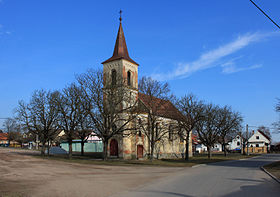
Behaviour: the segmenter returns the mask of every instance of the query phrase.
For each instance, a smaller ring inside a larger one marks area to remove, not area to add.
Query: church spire
[[[139,65],[129,57],[128,51],[127,47],[123,30],[122,25],[122,18],[121,16],[122,12],[120,9],[120,19],[119,17],[120,22],[118,32],[114,50],[113,55],[112,57],[102,63],[102,64],[110,62],[116,60],[121,59],[125,59],[133,63]]]

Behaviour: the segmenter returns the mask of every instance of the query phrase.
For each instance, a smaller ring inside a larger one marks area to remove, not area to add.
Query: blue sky
[[[168,81],[174,94],[180,96],[191,92],[206,101],[221,105],[231,105],[233,109],[241,112],[245,119],[244,123],[255,126],[263,125],[269,126],[279,118],[274,109],[276,98],[280,96],[279,88],[280,80],[279,74],[280,70],[280,31],[251,4],[249,0],[215,0],[139,1],[101,1],[85,0],[81,1],[69,0],[0,0],[0,117],[11,117],[19,99],[28,100],[35,89],[60,89],[75,80],[75,74],[83,73],[89,68],[101,66],[101,62],[109,58],[112,54],[118,27],[118,10],[123,9],[123,26],[130,55],[139,65],[139,76],[151,76],[159,80],[164,80]],[[255,0],[276,22],[280,23],[280,0]],[[274,140],[280,140],[280,136],[274,135]]]

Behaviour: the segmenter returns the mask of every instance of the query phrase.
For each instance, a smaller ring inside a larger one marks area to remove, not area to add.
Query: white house
[[[232,140],[232,141],[228,143],[228,149],[232,151],[233,150],[241,150],[242,148],[242,139],[240,135],[236,135]]]
[[[197,144],[196,147],[196,152],[200,153],[207,152],[207,147],[205,145],[201,144]],[[211,149],[211,151],[216,152],[222,152],[222,145],[220,143],[216,143]]]
[[[253,132],[253,135],[248,139],[250,149],[249,152],[267,153],[268,150],[270,150],[270,143],[271,143],[270,139],[266,134],[261,131],[257,130],[259,131]]]

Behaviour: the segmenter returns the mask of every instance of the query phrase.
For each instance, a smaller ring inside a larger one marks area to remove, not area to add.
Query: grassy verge
[[[204,164],[224,161],[231,160],[237,160],[252,157],[255,155],[245,156],[247,155],[234,154],[230,154],[226,157],[225,158],[222,154],[213,155],[212,159],[208,159],[206,155],[201,155],[192,157],[189,161],[186,161],[182,159],[165,159],[155,160],[152,162],[148,160],[124,160],[114,159],[106,161],[93,159],[89,157],[75,156],[70,160],[65,155],[63,156],[51,156],[47,157],[37,156],[34,157],[38,157],[51,160],[56,160],[66,162],[85,164],[100,165],[104,165],[125,166],[136,166],[134,165],[143,166],[153,166],[174,167],[190,167],[199,164]]]
[[[277,178],[280,180],[280,161],[276,162],[275,162],[264,166],[265,169],[272,174]]]

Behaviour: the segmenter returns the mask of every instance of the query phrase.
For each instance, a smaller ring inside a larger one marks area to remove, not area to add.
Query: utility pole
[[[249,155],[249,141],[248,143],[249,137],[248,128],[248,124],[246,124],[246,131],[247,145],[247,155]]]

